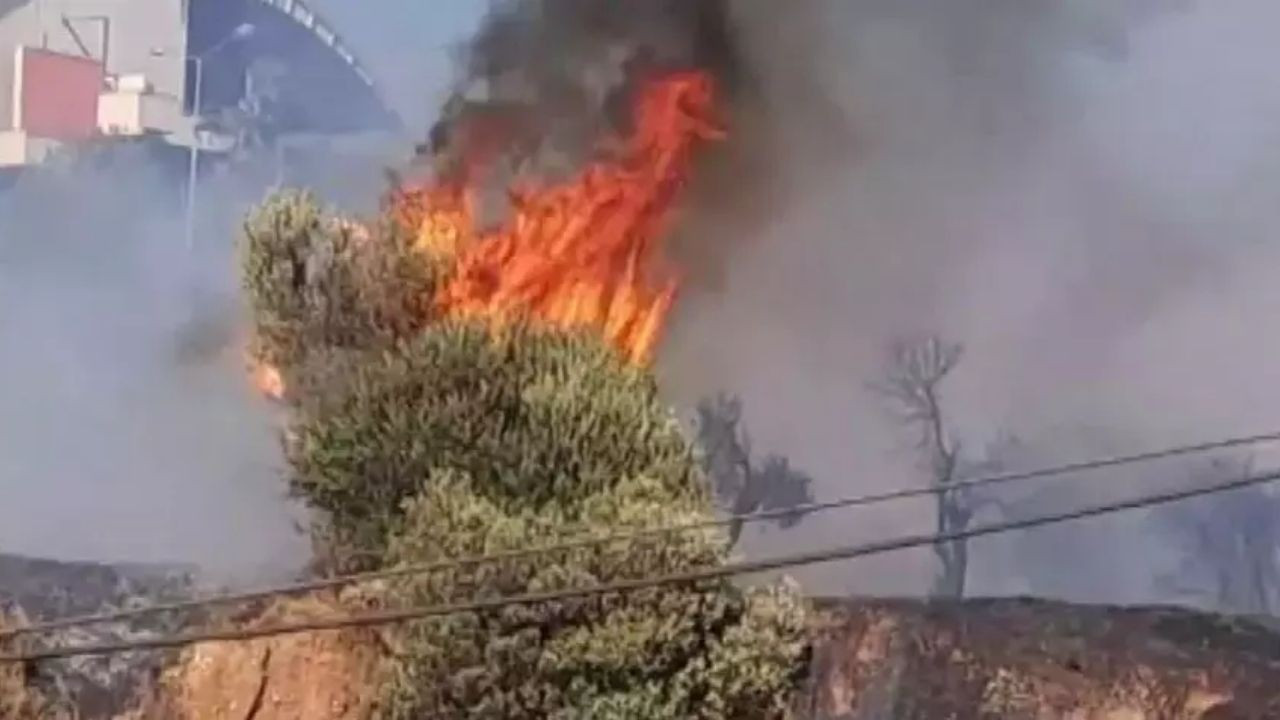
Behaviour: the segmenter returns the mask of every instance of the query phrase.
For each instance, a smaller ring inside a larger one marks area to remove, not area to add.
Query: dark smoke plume
[[[1254,431],[1274,425],[1280,380],[1267,332],[1280,308],[1274,281],[1280,102],[1274,77],[1276,4],[1267,0],[726,0],[713,2],[531,0],[499,3],[461,54],[455,92],[424,149],[445,172],[476,142],[503,159],[489,185],[501,189],[517,173],[554,181],[596,154],[599,139],[625,128],[625,98],[641,66],[709,68],[721,82],[729,140],[708,148],[672,241],[686,283],[658,366],[668,395],[691,407],[722,390],[741,396],[756,445],[786,454],[813,476],[818,498],[887,490],[925,482],[899,430],[887,423],[865,384],[879,379],[884,351],[897,337],[937,333],[964,343],[969,352],[944,397],[960,438],[978,457],[1018,469]],[[1036,593],[1086,600],[1140,602],[1169,598],[1152,579],[1177,557],[1142,517],[1128,516],[975,543],[971,580],[976,593]],[[771,534],[769,552],[928,530],[932,506],[907,503],[864,513],[812,515],[790,532]],[[906,593],[922,591],[935,568],[928,553],[896,555],[802,576],[811,592]],[[1102,502],[1184,480],[1184,467],[1173,464],[1102,475],[1006,501],[1010,512],[1057,511],[1074,504]],[[979,450],[1006,432],[1024,439],[1020,451],[986,458]],[[759,538],[747,529],[742,544],[749,553]]]
[[[498,152],[522,155],[558,154],[578,163],[590,155],[603,133],[625,131],[629,117],[628,96],[635,82],[650,73],[671,69],[701,69],[712,73],[728,93],[741,87],[741,70],[723,0],[627,0],[605,3],[588,0],[529,0],[499,3],[485,19],[479,33],[462,52],[461,78],[430,135],[428,148],[437,155],[446,155],[465,139],[466,125],[488,121],[493,128],[508,132],[485,139],[498,145]]]
[[[704,227],[760,226],[795,192],[783,170],[788,150],[782,141],[781,126],[802,117],[810,130],[823,138],[827,159],[810,167],[810,178],[840,161],[852,145],[839,110],[812,80],[819,76],[815,43],[817,15],[805,7],[770,2],[718,0],[509,0],[495,5],[472,40],[460,49],[456,85],[419,150],[440,177],[466,172],[468,181],[479,188],[486,222],[499,222],[505,207],[505,193],[514,177],[550,183],[564,178],[607,149],[611,140],[628,133],[634,90],[646,78],[665,71],[697,70],[709,73],[716,81],[729,140],[706,149],[682,231],[672,244],[677,263],[688,272],[690,290],[716,286],[733,247],[706,248]],[[786,68],[760,61],[759,44],[770,44],[769,55],[787,58]],[[791,28],[791,32],[765,38],[776,27]],[[736,249],[752,237],[742,232]]]

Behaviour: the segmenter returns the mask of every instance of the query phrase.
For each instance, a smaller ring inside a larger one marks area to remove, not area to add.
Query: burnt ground
[[[820,601],[822,622],[816,633],[811,674],[800,700],[805,716],[814,718],[928,720],[949,718],[1007,720],[1054,718],[1125,720],[1259,720],[1280,718],[1280,634],[1260,621],[1212,615],[1173,608],[1128,608],[1085,606],[1028,599],[998,599],[946,604],[896,600]]]
[[[7,615],[31,622],[89,614],[186,597],[191,593],[193,570],[185,567],[67,562],[0,554],[0,617]],[[79,658],[42,664],[31,669],[30,681],[46,695],[79,708],[85,718],[109,716],[129,704],[138,688],[151,683],[171,657],[164,653],[131,653],[105,658]],[[172,632],[181,619],[170,617],[148,617],[135,624],[116,623],[56,631],[44,636],[22,639],[23,643],[54,646],[106,642]]]

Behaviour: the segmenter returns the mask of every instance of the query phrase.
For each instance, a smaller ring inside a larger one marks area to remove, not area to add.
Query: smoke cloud
[[[140,147],[113,151],[98,160],[27,173],[0,203],[0,448],[0,551],[48,558],[198,564],[216,576],[289,570],[305,556],[303,540],[294,532],[285,498],[273,419],[245,381],[232,255],[234,228],[232,213],[250,198],[235,198],[214,179],[202,187],[201,245],[193,256],[184,245],[180,193],[159,158]]]
[[[538,138],[562,136],[554,151],[580,163],[640,47],[666,65],[708,67],[723,81],[732,140],[712,150],[690,197],[673,248],[687,281],[659,368],[669,395],[686,407],[723,390],[743,396],[749,429],[759,452],[782,452],[816,479],[814,491],[823,498],[925,483],[909,430],[895,425],[867,384],[879,378],[892,340],[930,332],[966,344],[966,357],[944,388],[947,418],[971,462],[998,460],[1013,470],[1256,430],[1271,423],[1265,388],[1274,387],[1260,328],[1277,302],[1262,276],[1275,254],[1266,236],[1276,225],[1274,190],[1280,87],[1266,73],[1274,52],[1265,30],[1279,13],[1262,0],[1184,1],[820,0],[788,4],[760,0],[624,3],[543,0],[498,3],[460,58],[460,96],[534,118]],[[1138,602],[1167,599],[1154,579],[1177,560],[1152,511],[974,543],[971,588],[979,594],[1034,593],[1079,600]],[[922,502],[858,513],[815,515],[788,532],[764,529],[748,539],[746,552],[761,554],[931,530],[932,505]],[[1206,479],[1205,460],[1127,469],[1014,492],[1004,499],[1011,512],[1025,516]],[[935,563],[924,550],[800,572],[812,592],[917,593],[926,588]],[[1007,445],[986,449],[1008,433],[1021,438],[1014,451]]]
[[[198,194],[195,247],[189,251],[184,240],[185,151],[158,143],[117,144],[26,173],[0,197],[0,496],[0,552],[70,560],[175,563],[198,566],[209,582],[246,583],[297,572],[309,557],[308,540],[294,525],[304,518],[287,497],[279,440],[280,418],[250,385],[245,365],[245,326],[234,250],[242,216],[277,179],[307,185],[349,208],[372,208],[379,192],[384,147],[314,145],[286,167],[265,158],[229,162],[206,157]]]
[[[72,560],[179,563],[199,565],[212,582],[244,582],[296,572],[309,557],[307,539],[293,525],[303,517],[286,496],[275,411],[248,386],[243,357],[245,333],[234,251],[243,213],[273,184],[303,185],[349,212],[372,212],[384,187],[383,171],[407,157],[410,138],[371,136],[334,139],[285,137],[281,148],[255,148],[230,163],[206,155],[199,189],[196,249],[185,248],[183,212],[186,154],[159,142],[111,143],[79,160],[64,158],[49,167],[24,172],[14,185],[0,177],[0,552]],[[475,4],[440,1],[433,23],[426,22],[418,2],[376,14],[320,2],[359,47],[369,48],[383,94],[406,119],[422,123],[428,101],[437,105],[450,68],[444,47],[477,21]],[[456,23],[440,22],[451,11]]]
[[[669,389],[688,402],[720,389],[741,393],[756,444],[783,453],[814,475],[821,498],[924,483],[908,431],[894,425],[866,384],[879,376],[891,340],[933,332],[966,345],[966,355],[944,388],[946,411],[968,454],[981,461],[985,444],[1003,432],[1023,437],[1020,468],[1273,427],[1278,386],[1265,330],[1280,300],[1265,276],[1280,258],[1269,236],[1275,232],[1280,85],[1266,73],[1277,58],[1268,34],[1280,10],[1262,0],[1209,2],[1003,2],[987,0],[846,3],[833,1],[787,4],[733,2],[734,24],[769,118],[767,145],[750,136],[733,153],[759,155],[747,163],[768,176],[713,172],[684,235],[697,258],[661,366]],[[974,593],[1035,593],[1098,601],[1139,602],[1166,599],[1152,579],[1171,562],[1169,541],[1140,513],[974,543]],[[931,505],[923,503],[811,517],[793,531],[751,537],[747,552],[762,553],[931,530]],[[897,555],[800,573],[816,592],[913,593],[923,590],[934,567],[929,552]],[[1022,513],[1057,511],[1187,482],[1194,468],[1176,463],[1102,474],[1019,501]]]

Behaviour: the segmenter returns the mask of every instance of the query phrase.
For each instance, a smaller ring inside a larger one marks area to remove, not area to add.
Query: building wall
[[[13,50],[20,45],[100,58],[105,54],[106,76],[143,75],[152,89],[145,116],[165,119],[165,124],[154,128],[169,133],[169,142],[183,145],[194,141],[193,122],[181,115],[187,95],[191,94],[189,54],[205,54],[201,102],[206,117],[224,110],[235,116],[255,68],[266,61],[288,70],[279,81],[279,97],[271,98],[271,121],[280,133],[321,132],[332,134],[364,131],[375,125],[385,130],[392,119],[370,81],[340,37],[300,0],[0,0],[0,130],[11,127],[12,105]],[[122,116],[136,116],[127,106],[133,98],[111,98],[108,119],[123,128]],[[240,23],[253,24],[255,32],[243,41],[224,42]],[[91,17],[106,16],[107,38],[103,40],[103,24]],[[66,17],[75,32],[63,24]],[[156,107],[167,102],[172,109]]]
[[[27,4],[10,8],[8,13],[0,17],[0,130],[13,129],[15,54],[17,46],[25,43],[39,46],[40,34],[36,6],[32,4]]]
[[[92,57],[101,59],[104,51],[103,22],[87,19],[96,16],[106,17],[106,71],[108,75],[145,75],[159,97],[179,105],[183,89],[185,46],[184,0],[31,0],[0,18],[0,123],[8,128],[12,112],[13,47],[20,44],[47,48],[57,52],[82,55],[86,49]],[[69,21],[75,34],[63,24],[64,17]]]
[[[20,129],[35,136],[68,141],[89,139],[97,134],[99,98],[102,92],[104,78],[101,64],[93,59],[24,46],[18,49],[15,97],[17,108],[13,122]]]
[[[182,127],[185,121],[177,105],[154,95],[126,90],[106,93],[101,96],[98,114],[98,126],[103,134],[118,136],[138,136],[158,128],[173,128]]]
[[[0,132],[0,168],[9,168],[41,163],[57,150],[63,146],[61,142],[51,139],[34,137],[20,130],[5,130]]]

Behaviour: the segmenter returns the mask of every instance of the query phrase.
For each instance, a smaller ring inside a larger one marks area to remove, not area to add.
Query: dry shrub
[[[74,716],[65,703],[57,702],[41,689],[36,687],[30,677],[30,668],[18,663],[0,663],[0,720],[58,720],[69,719]],[[22,653],[30,645],[21,638],[0,640],[0,654]],[[0,630],[20,626],[24,623],[20,618],[0,613]]]

